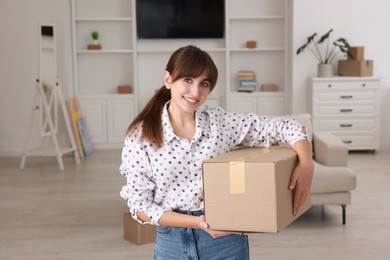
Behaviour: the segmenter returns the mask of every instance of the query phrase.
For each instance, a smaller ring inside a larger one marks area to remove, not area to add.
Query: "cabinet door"
[[[284,102],[284,98],[282,97],[268,97],[266,98],[258,98],[257,109],[258,107],[258,112],[256,112],[260,115],[273,116],[281,116],[285,114]]]
[[[249,113],[257,113],[257,101],[256,97],[230,97],[230,110],[231,112],[244,113],[244,114]]]
[[[132,100],[128,101],[119,100],[108,100],[107,103],[107,118],[108,126],[107,124],[108,132],[108,143],[123,143],[125,138],[127,128],[133,119],[135,114],[134,103]]]
[[[82,114],[86,121],[87,130],[88,130],[92,143],[106,143],[107,138],[106,127],[107,123],[106,118],[106,105],[104,100],[98,100],[80,99],[80,110]]]

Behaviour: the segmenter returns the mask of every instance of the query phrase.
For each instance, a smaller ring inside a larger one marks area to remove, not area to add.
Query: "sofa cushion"
[[[356,187],[356,177],[354,174],[352,169],[345,167],[332,167],[324,166],[314,161],[314,173],[311,191],[311,193],[321,193],[340,192],[354,190]]]

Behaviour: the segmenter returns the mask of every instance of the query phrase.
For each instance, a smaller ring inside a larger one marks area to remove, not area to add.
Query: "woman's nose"
[[[193,84],[191,87],[191,93],[194,97],[198,97],[199,95],[199,86],[197,84]]]

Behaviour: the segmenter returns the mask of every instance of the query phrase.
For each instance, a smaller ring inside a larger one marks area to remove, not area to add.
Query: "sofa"
[[[346,145],[334,135],[329,132],[311,132],[311,114],[295,114],[297,115],[287,116],[294,118],[306,127],[308,133],[313,145],[314,171],[311,193],[311,199],[312,205],[339,205],[342,209],[342,222],[344,226],[346,223],[346,206],[351,204],[351,191],[356,188],[356,177],[352,169],[348,167],[348,149]]]

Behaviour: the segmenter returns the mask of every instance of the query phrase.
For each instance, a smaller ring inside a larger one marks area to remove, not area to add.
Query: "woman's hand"
[[[313,163],[300,163],[294,170],[291,179],[289,188],[292,190],[295,190],[295,193],[293,201],[293,215],[295,216],[301,208],[309,195],[310,195],[310,191],[312,182],[314,168]]]
[[[199,228],[203,230],[208,233],[208,234],[214,238],[216,238],[229,235],[233,233],[232,232],[220,231],[216,230],[212,230],[207,227],[209,227],[207,223],[206,224],[205,219],[204,215],[203,215],[199,217],[200,222],[199,223]]]
[[[290,189],[295,191],[293,202],[293,215],[295,216],[299,211],[303,205],[308,196],[310,196],[310,193],[314,170],[314,164],[312,158],[311,145],[308,141],[304,140],[300,140],[295,144],[293,148],[297,152],[299,160],[299,164],[294,170],[290,180],[289,187]]]

